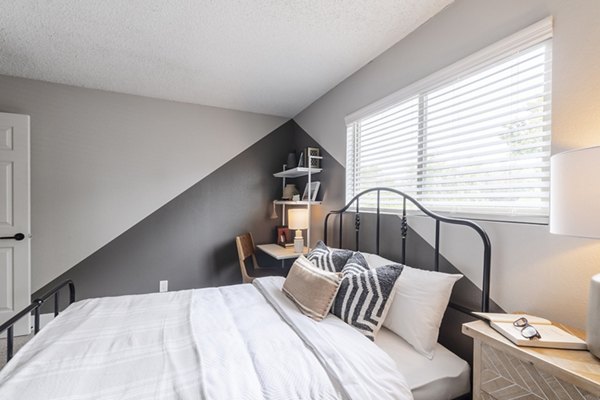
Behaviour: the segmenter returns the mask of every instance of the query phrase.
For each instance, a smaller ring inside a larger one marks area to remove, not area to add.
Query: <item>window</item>
[[[551,20],[547,19],[507,39],[347,117],[347,159],[346,194],[348,200],[362,191],[374,187],[391,187],[409,194],[431,210],[461,214],[488,219],[547,222],[549,206],[549,168],[551,132],[551,73],[552,59]],[[382,208],[397,211],[401,206],[401,199],[391,195],[383,198]]]

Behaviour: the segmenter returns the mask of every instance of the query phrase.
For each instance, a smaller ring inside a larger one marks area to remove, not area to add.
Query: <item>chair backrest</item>
[[[250,257],[252,258],[253,266],[254,268],[258,268],[257,261],[255,255],[255,251],[254,242],[252,237],[250,233],[245,233],[236,237],[236,243],[238,255],[242,277],[244,283],[251,283],[253,279],[248,273],[246,267],[245,261]]]

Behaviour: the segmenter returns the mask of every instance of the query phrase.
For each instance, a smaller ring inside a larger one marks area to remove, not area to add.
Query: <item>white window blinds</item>
[[[366,189],[377,187],[392,187],[411,195],[431,210],[465,214],[474,217],[507,219],[516,221],[543,220],[548,217],[549,197],[549,168],[551,129],[551,73],[552,59],[551,20],[545,20],[522,32],[440,72],[347,118],[347,200]],[[383,209],[394,210],[401,206],[401,198],[383,197]],[[360,206],[370,207],[368,202]]]

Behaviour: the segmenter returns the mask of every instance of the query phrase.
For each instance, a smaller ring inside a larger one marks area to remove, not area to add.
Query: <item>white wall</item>
[[[32,291],[37,290],[94,252],[285,122],[283,118],[134,96],[15,78],[0,76],[0,111],[31,115],[32,211]]]
[[[549,15],[554,16],[555,27],[553,65],[553,152],[600,144],[600,23],[600,2],[593,0],[562,1],[558,0],[458,0],[438,15],[333,89],[294,118],[298,124],[311,135],[341,163],[345,165],[345,116],[481,49]],[[589,240],[549,235],[547,226],[539,226],[499,223],[483,223],[492,238],[493,253],[492,298],[506,310],[526,310],[580,327],[584,326],[590,275],[600,272],[600,243]],[[458,253],[454,249],[465,249],[465,240],[475,248],[477,242],[464,238],[462,233],[451,230],[444,234],[452,239],[444,245],[443,254],[475,282],[479,284],[480,251],[474,259],[471,253]],[[416,230],[428,237],[430,229],[417,221]]]
[[[600,272],[600,241],[555,235],[550,234],[546,225],[512,224],[493,222],[479,222],[491,238],[492,246],[491,297],[507,311],[526,311],[535,315],[540,315],[581,328],[585,325],[590,276]],[[483,258],[481,242],[473,233],[464,227],[448,226],[444,225],[442,229],[441,253],[469,279],[481,287]],[[410,223],[414,230],[431,243],[434,243],[434,224],[427,218],[413,217]]]

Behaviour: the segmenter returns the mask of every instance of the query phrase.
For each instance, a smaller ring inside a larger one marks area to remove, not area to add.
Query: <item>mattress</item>
[[[433,400],[452,399],[462,396],[470,391],[470,368],[468,363],[438,343],[435,352],[434,358],[431,360],[415,351],[413,347],[400,337],[386,328],[382,328],[376,338],[375,343],[392,358],[411,389],[415,400]]]

